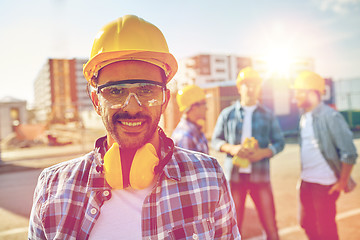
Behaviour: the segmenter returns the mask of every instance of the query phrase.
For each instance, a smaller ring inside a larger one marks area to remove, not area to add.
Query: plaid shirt
[[[179,123],[173,132],[171,138],[173,139],[176,146],[190,150],[201,152],[207,154],[209,153],[208,144],[207,140],[204,134],[202,133],[200,128],[195,124],[191,122],[185,118],[181,118],[180,122]]]
[[[203,154],[174,147],[171,158],[162,171],[155,186],[150,194],[145,198],[142,210],[142,233],[143,239],[189,239],[198,237],[198,239],[240,239],[239,231],[236,224],[234,203],[230,195],[229,187],[220,166],[215,159]],[[103,163],[98,147],[97,149],[82,157],[47,168],[41,173],[35,190],[29,228],[28,239],[87,239],[101,211],[102,204],[111,198],[111,189],[104,179],[104,175],[100,169]],[[165,146],[162,138],[161,151],[161,160],[171,151],[171,147]]]
[[[259,103],[253,114],[252,119],[252,135],[258,142],[260,148],[269,148],[273,151],[273,156],[283,150],[285,143],[284,138],[277,119],[271,111]],[[236,102],[236,103],[224,109],[219,116],[212,137],[212,145],[215,150],[220,151],[220,147],[224,144],[227,143],[235,145],[241,144],[241,138],[244,115],[244,111],[239,101]],[[270,182],[269,161],[268,157],[256,162],[252,163],[252,171],[250,177],[250,181],[255,182]],[[224,162],[224,171],[227,179],[229,180],[236,181],[239,176],[237,166],[233,166],[232,161],[232,157],[229,153]]]

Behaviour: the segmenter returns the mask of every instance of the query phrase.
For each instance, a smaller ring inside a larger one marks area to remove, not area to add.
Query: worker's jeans
[[[302,181],[300,187],[300,223],[302,227],[305,231],[307,235],[310,240],[335,240],[339,239],[338,236],[337,227],[335,219],[336,213],[336,201],[340,195],[337,191],[329,196],[328,192],[333,185],[323,185],[312,183]]]
[[[239,230],[241,231],[245,207],[245,202],[247,193],[249,193],[256,207],[258,214],[260,220],[265,231],[267,235],[267,239],[279,239],[278,235],[276,222],[275,215],[275,209],[272,190],[270,182],[254,183],[249,181],[250,174],[241,174],[238,182],[230,181],[231,191],[235,205],[237,213],[237,218]]]

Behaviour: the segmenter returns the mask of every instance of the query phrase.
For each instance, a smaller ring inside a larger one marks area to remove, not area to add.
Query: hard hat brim
[[[92,80],[93,76],[97,74],[100,69],[112,63],[122,61],[130,61],[132,60],[148,62],[157,66],[164,70],[166,78],[166,84],[173,78],[176,73],[178,69],[177,62],[175,58],[171,53],[140,50],[126,50],[124,51],[104,52],[96,55],[92,58],[84,65],[83,69],[83,73],[86,79],[91,85],[95,87]]]

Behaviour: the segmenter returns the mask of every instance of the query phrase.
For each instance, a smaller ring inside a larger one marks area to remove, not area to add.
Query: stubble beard
[[[153,122],[152,119],[150,116],[142,116],[147,119],[145,123],[149,125],[149,127],[145,132],[135,136],[120,136],[122,134],[119,129],[118,131],[119,125],[119,124],[117,120],[120,116],[115,114],[111,120],[103,117],[102,118],[104,125],[108,133],[119,145],[120,149],[127,149],[131,150],[138,149],[150,141],[155,133],[158,127],[158,124],[160,120],[160,115],[155,118]]]
[[[308,109],[311,107],[311,104],[309,100],[307,99],[302,102],[303,103],[298,104],[299,108],[300,108],[306,111]]]

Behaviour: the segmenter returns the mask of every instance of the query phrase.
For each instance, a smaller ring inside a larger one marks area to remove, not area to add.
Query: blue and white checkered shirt
[[[230,194],[229,187],[217,160],[207,155],[174,147],[172,156],[159,175],[158,181],[150,194],[145,198],[142,210],[142,239],[187,239],[195,237],[202,239],[240,239],[239,231],[236,224],[234,203]],[[38,183],[35,190],[31,215],[28,238],[33,239],[87,239],[101,211],[102,204],[111,198],[111,189],[104,179],[104,174],[100,170],[103,163],[99,149],[99,147],[85,156],[50,167],[44,170],[39,177]],[[171,147],[165,146],[162,138],[161,143],[161,160],[171,151]]]
[[[252,118],[252,135],[258,142],[260,148],[269,148],[273,151],[273,156],[283,150],[285,143],[284,137],[280,127],[278,121],[273,113],[263,105],[259,104],[255,110],[254,110]],[[236,103],[224,109],[219,116],[212,137],[212,145],[215,150],[220,151],[220,147],[224,144],[227,143],[235,145],[241,144],[241,138],[244,115],[244,111],[239,100]],[[270,165],[268,157],[256,162],[252,163],[252,171],[250,175],[250,181],[255,182],[270,182],[270,170],[269,172]],[[235,181],[238,176],[238,168],[232,164],[232,157],[229,153],[224,162],[224,171],[228,180],[232,180]]]
[[[200,128],[195,124],[191,122],[185,118],[181,118],[181,119],[177,126],[174,130],[171,137],[173,139],[174,143],[176,146],[190,150],[201,152],[209,155],[208,142],[204,134],[202,133]]]

